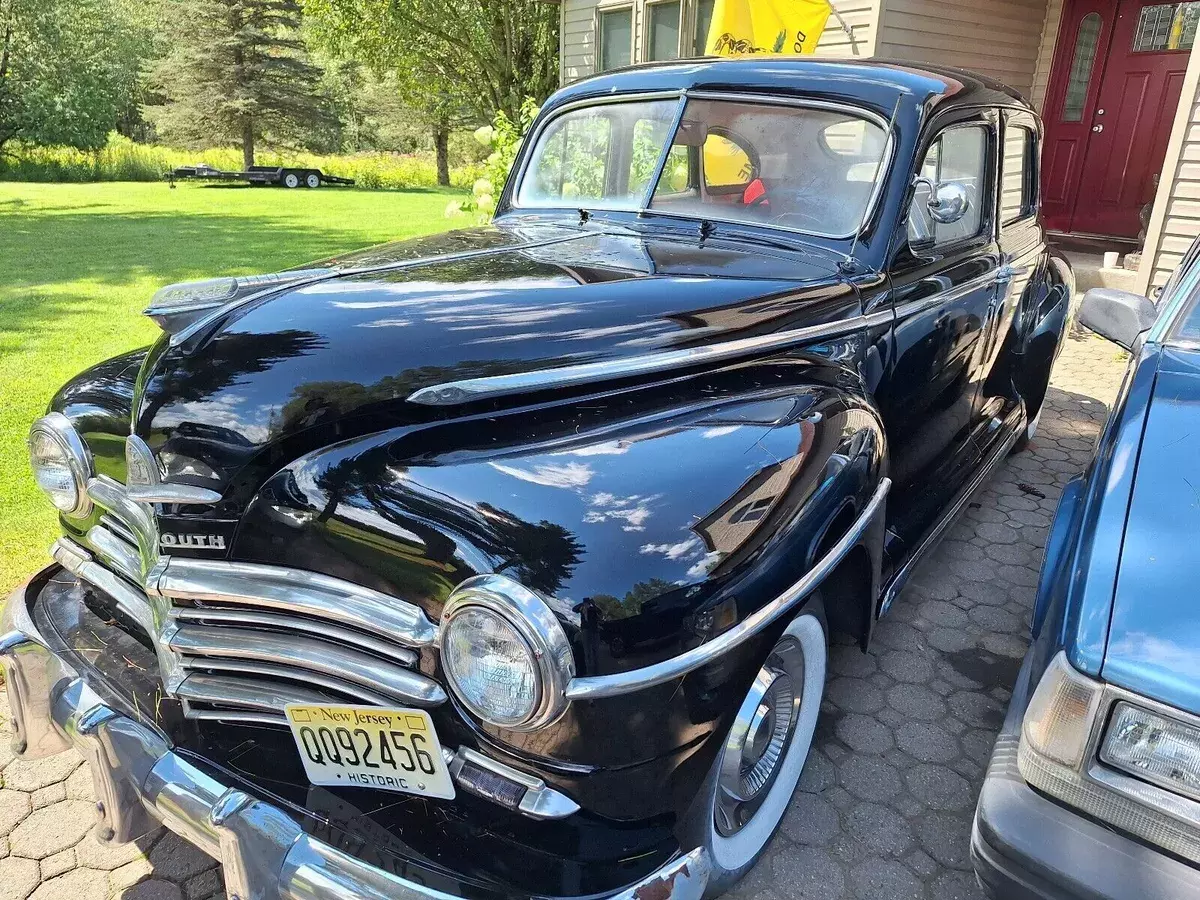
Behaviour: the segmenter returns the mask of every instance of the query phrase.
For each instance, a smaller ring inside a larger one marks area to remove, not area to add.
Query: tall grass
[[[9,145],[0,159],[0,180],[38,182],[158,181],[175,168],[202,162],[219,169],[238,170],[242,169],[242,153],[238,148],[217,148],[201,151],[182,150],[155,145],[139,144],[114,134],[107,146],[97,151],[82,151],[67,147]],[[280,165],[320,169],[327,174],[354,179],[359,186],[374,189],[393,189],[436,186],[436,166],[431,156],[372,152],[350,155],[319,155],[303,153],[282,153],[267,151],[256,154],[256,164],[269,166]],[[481,166],[461,166],[451,170],[451,182],[454,187],[469,188],[482,172]]]

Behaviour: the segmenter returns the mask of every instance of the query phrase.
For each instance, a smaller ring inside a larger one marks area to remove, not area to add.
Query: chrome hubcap
[[[769,792],[788,749],[796,727],[803,690],[803,654],[797,641],[786,636],[776,647],[758,674],[736,717],[723,749],[714,814],[714,823],[719,833],[727,837],[737,833],[751,820]]]

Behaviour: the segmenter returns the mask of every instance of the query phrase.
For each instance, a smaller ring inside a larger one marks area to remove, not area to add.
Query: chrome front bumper
[[[89,762],[98,801],[96,835],[102,843],[121,844],[143,835],[161,823],[223,863],[228,896],[242,900],[441,900],[456,896],[393,875],[310,836],[282,809],[222,784],[173,751],[165,734],[110,707],[69,663],[48,650],[29,615],[25,584],[10,596],[0,620],[0,658],[5,664],[14,733],[13,746],[20,756],[36,759],[75,747]],[[698,849],[681,856],[642,881],[612,895],[617,900],[701,900],[711,870],[705,851]]]

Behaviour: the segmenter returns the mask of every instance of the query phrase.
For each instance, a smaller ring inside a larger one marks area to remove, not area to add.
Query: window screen
[[[648,35],[647,48],[647,59],[652,61],[676,59],[679,55],[680,19],[680,1],[660,2],[647,6]]]
[[[632,27],[632,8],[606,10],[599,12],[599,70],[604,71],[629,65],[631,61]]]

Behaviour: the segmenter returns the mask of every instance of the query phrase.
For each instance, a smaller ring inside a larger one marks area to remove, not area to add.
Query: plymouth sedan
[[[1,643],[19,753],[31,758],[77,746],[91,762],[103,842],[127,842],[162,822],[223,861],[230,894],[243,898],[611,897],[690,900],[726,890],[754,865],[779,824],[805,765],[821,704],[830,631],[847,632],[864,647],[918,562],[993,469],[1033,434],[1069,312],[1071,270],[1047,251],[1038,211],[1039,118],[1013,90],[964,72],[878,62],[750,59],[678,62],[614,72],[568,86],[547,101],[521,149],[491,226],[367,250],[294,271],[166,286],[146,310],[165,332],[153,346],[98,365],[64,386],[29,435],[32,470],[63,525],[52,562],[7,602]]]

